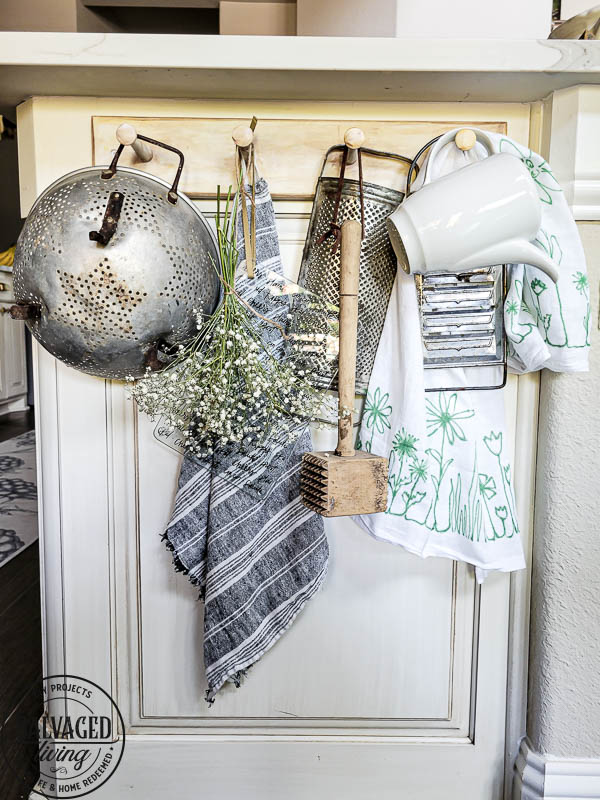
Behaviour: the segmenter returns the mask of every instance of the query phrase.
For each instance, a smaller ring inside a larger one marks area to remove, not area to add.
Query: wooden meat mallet
[[[302,460],[300,485],[302,501],[308,508],[326,517],[385,512],[387,504],[388,463],[386,458],[363,451],[354,451],[353,410],[355,399],[355,379],[357,335],[359,269],[362,227],[360,221],[348,220],[341,225],[341,259],[339,301],[339,354],[338,387],[339,399],[338,440],[335,451],[305,453]]]

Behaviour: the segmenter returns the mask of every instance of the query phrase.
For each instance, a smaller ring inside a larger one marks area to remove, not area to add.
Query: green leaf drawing
[[[499,146],[500,152],[508,152],[518,157],[527,168],[537,188],[540,201],[552,206],[552,197],[551,192],[563,192],[546,161],[529,149],[528,153],[524,152],[511,141],[507,139],[501,139]]]

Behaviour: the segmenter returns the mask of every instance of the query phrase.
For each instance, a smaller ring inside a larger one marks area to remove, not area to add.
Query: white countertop
[[[461,101],[530,101],[544,97],[553,90],[575,85],[600,83],[600,41],[555,40],[407,40],[383,38],[282,37],[0,32],[0,103],[14,104],[32,95],[72,95],[138,97],[318,99]]]

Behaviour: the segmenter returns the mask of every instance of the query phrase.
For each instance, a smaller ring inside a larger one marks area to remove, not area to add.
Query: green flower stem
[[[408,495],[406,501],[405,507],[401,514],[405,516],[408,512],[409,508],[411,507],[415,492],[418,484],[421,478],[419,475],[417,475],[411,487]]]
[[[551,342],[547,339],[548,344],[559,347],[569,347],[568,335],[566,325],[565,319],[564,319],[562,303],[560,293],[556,284],[555,289],[558,302],[559,310],[559,315],[560,317],[564,335],[564,344],[555,344]]]
[[[502,466],[500,454],[498,454],[497,458],[501,475],[507,505],[511,518],[514,533],[518,533],[519,529],[515,519],[515,513],[513,512],[512,501],[512,493],[508,484],[503,466]]]
[[[444,451],[446,439],[446,426],[442,426],[442,439],[440,448],[439,469],[438,478],[435,490],[435,494],[427,514],[425,521],[426,526],[431,512],[433,512],[433,518],[432,529],[438,531],[437,514],[437,509],[441,484],[444,472],[443,468],[444,464]]]
[[[492,516],[489,508],[487,499],[484,493],[480,493],[483,499],[484,506],[486,510],[493,532],[492,540],[494,539],[501,538],[496,530]]]
[[[365,445],[365,449],[369,452],[371,452],[372,448],[372,443],[374,436],[375,431],[375,427],[373,426],[371,433],[370,439],[369,440]]]
[[[585,345],[588,346],[590,345],[590,324],[589,326],[591,311],[591,307],[589,297],[589,291],[586,287],[582,290],[587,302],[587,310],[583,320],[583,324],[586,336],[585,341]]]
[[[505,518],[501,517],[498,517],[500,520],[502,524],[503,532],[501,536],[498,537],[500,538],[505,538],[506,536],[506,522]]]

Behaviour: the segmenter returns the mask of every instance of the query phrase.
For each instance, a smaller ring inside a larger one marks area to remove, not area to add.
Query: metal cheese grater
[[[505,384],[507,369],[503,316],[503,303],[505,295],[505,266],[496,266],[463,273],[436,273],[425,275],[415,275],[415,280],[420,312],[424,369],[480,367],[499,367],[502,376],[499,384],[466,386],[436,386],[426,391],[502,388]]]
[[[357,343],[356,390],[360,393],[366,392],[385,318],[389,299],[397,270],[397,262],[385,225],[386,219],[402,201],[404,195],[400,191],[359,180],[324,176],[324,171],[331,153],[344,151],[344,145],[335,145],[327,151],[318,181],[298,280],[299,284],[335,309],[338,303],[340,267],[340,251],[327,236],[334,222],[338,226],[347,219],[362,219],[364,224],[360,263],[359,302]],[[326,389],[337,387],[337,359],[334,352],[332,359],[322,362],[317,384]],[[395,160],[410,164],[412,160],[396,154],[361,148],[360,153],[364,156]]]

